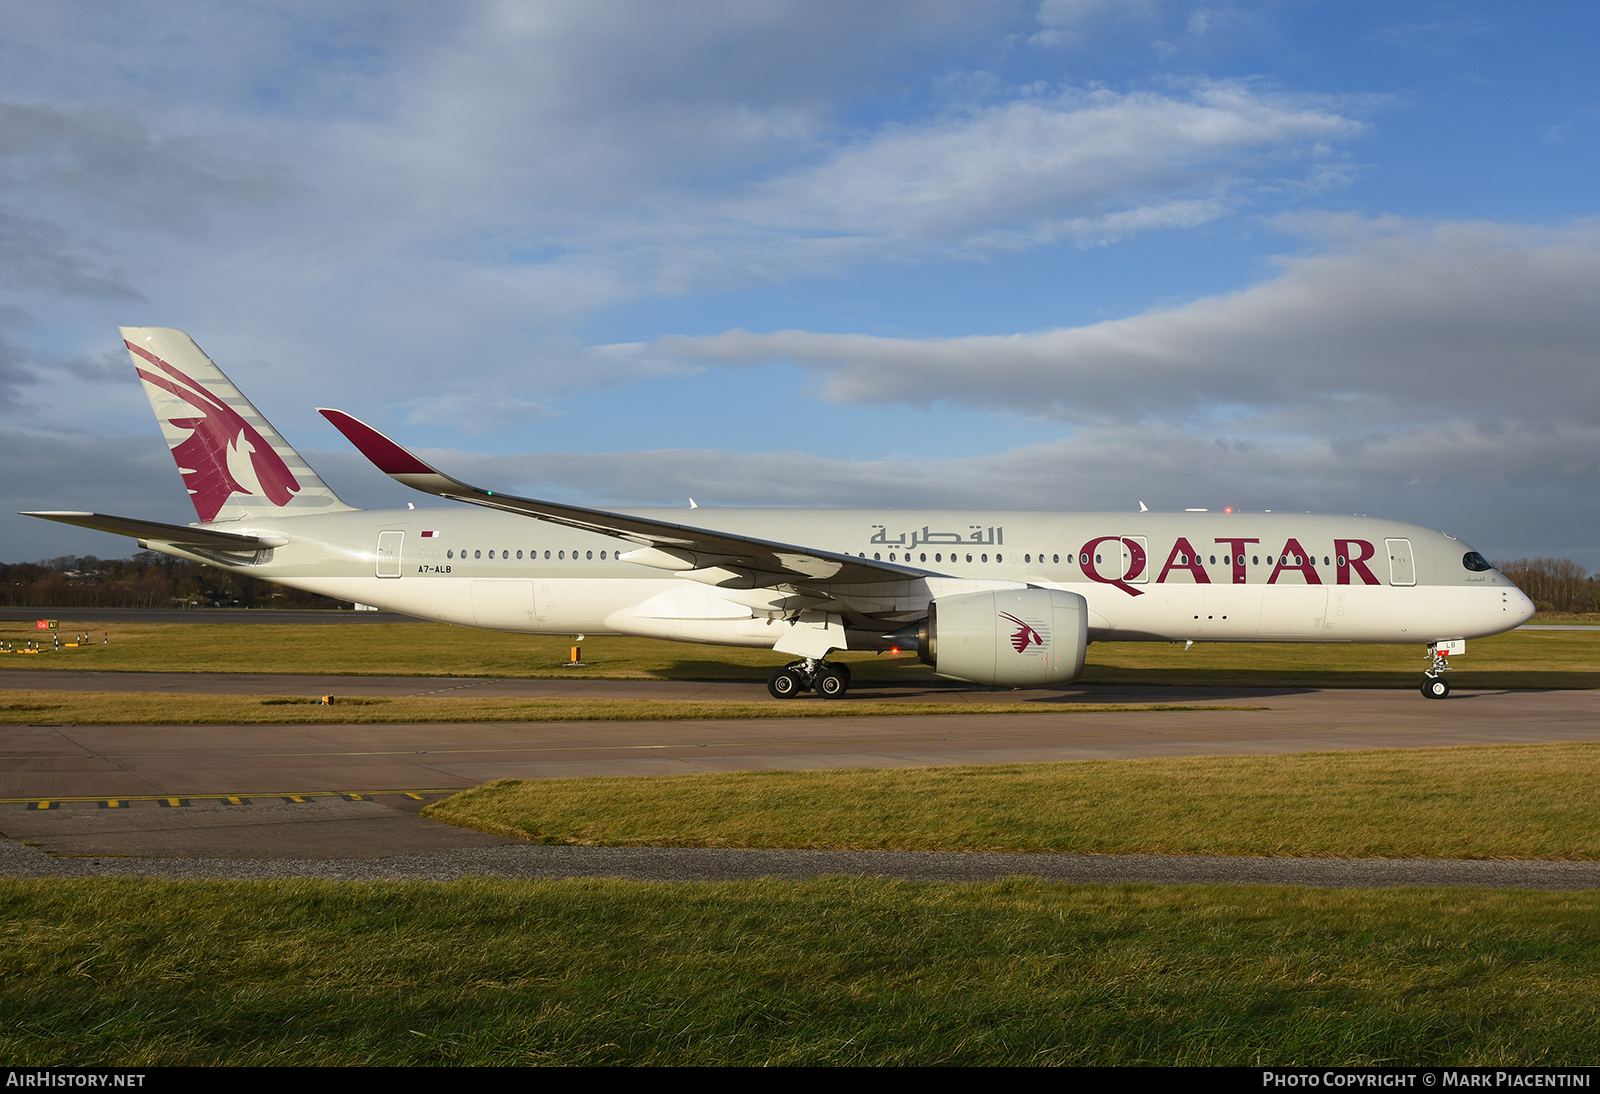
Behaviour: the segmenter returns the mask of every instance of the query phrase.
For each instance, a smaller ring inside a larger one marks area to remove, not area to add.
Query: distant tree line
[[[1535,604],[1538,610],[1546,612],[1600,612],[1600,581],[1582,566],[1569,559],[1537,558],[1524,558],[1513,561],[1499,561],[1492,564],[1503,574],[1514,582]]]
[[[211,607],[336,608],[340,601],[146,550],[128,559],[101,559],[95,556],[62,556],[33,563],[0,564],[0,606],[40,608],[207,608]]]

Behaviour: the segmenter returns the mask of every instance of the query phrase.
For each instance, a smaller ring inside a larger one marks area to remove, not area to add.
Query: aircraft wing
[[[214,529],[172,524],[86,512],[64,511],[35,511],[20,514],[132,537],[141,540],[153,540],[178,546],[239,551],[285,546],[290,540],[280,537],[268,537],[228,532]]]
[[[340,410],[318,408],[377,468],[407,486],[435,496],[525,515],[552,523],[617,537],[661,553],[631,560],[668,569],[726,569],[746,576],[754,587],[784,584],[850,584],[907,580],[925,575],[920,569],[711,530],[601,510],[517,497],[465,484],[435,468],[367,424]]]

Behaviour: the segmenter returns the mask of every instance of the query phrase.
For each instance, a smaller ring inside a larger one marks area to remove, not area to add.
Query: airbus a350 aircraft
[[[610,512],[517,497],[460,483],[349,414],[325,408],[320,412],[382,471],[409,487],[473,507],[366,511],[345,505],[185,333],[169,328],[134,327],[121,332],[200,519],[188,527],[78,511],[26,514],[135,537],[143,547],[316,593],[461,625],[543,634],[616,634],[774,649],[797,658],[768,680],[777,698],[809,690],[836,699],[849,689],[849,667],[825,660],[835,650],[912,649],[941,675],[987,684],[1029,686],[1068,683],[1080,674],[1089,641],[1425,643],[1433,657],[1421,690],[1433,699],[1448,695],[1447,658],[1466,639],[1507,631],[1533,616],[1533,603],[1471,548],[1446,533],[1377,519],[1273,513],[1086,513],[749,509],[675,511],[650,509]]]

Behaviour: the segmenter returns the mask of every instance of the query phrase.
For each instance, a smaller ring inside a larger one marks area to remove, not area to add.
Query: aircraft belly
[[[718,619],[667,618],[635,615],[633,609],[624,609],[606,618],[604,625],[608,630],[633,636],[680,641],[764,648],[771,648],[779,637],[778,624],[766,618]]]
[[[532,581],[536,624],[530,629],[537,633],[609,633],[615,630],[608,623],[609,617],[638,599],[640,595],[662,584],[654,581],[599,578],[537,578]]]
[[[1261,597],[1256,632],[1263,636],[1301,637],[1320,634],[1324,627],[1328,598],[1327,586],[1280,586],[1267,588]]]
[[[605,628],[616,633],[677,641],[698,642],[741,646],[770,647],[777,638],[768,618],[754,618],[749,607],[726,599],[716,587],[680,580],[665,582],[633,583],[644,587],[627,598],[628,603],[616,604],[602,622]]]
[[[339,578],[274,578],[281,583],[336,599],[369,605],[414,617],[464,625],[476,625],[471,596],[466,581],[411,581],[370,577],[343,577]]]
[[[541,621],[536,606],[535,596],[536,586],[532,580],[504,579],[470,579],[470,592],[474,621],[477,626],[492,629],[520,631],[536,631]]]
[[[752,618],[751,607],[726,598],[717,588],[696,582],[682,581],[676,586],[652,597],[632,609],[635,616],[642,619],[709,620],[737,620]]]

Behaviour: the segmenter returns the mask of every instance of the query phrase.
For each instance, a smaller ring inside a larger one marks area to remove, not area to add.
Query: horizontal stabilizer
[[[284,537],[260,536],[86,512],[61,511],[20,512],[20,514],[132,537],[141,540],[152,540],[177,546],[239,551],[254,550],[284,546],[290,541]]]

